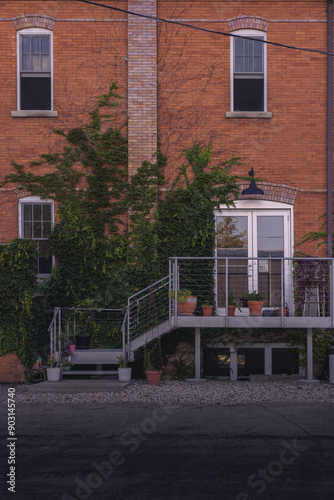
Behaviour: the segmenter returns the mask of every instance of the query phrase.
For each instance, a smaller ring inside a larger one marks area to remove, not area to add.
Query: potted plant
[[[121,382],[129,382],[131,379],[131,375],[132,369],[131,367],[127,367],[127,363],[126,359],[122,356],[118,357],[117,356],[118,362],[118,380]]]
[[[251,292],[248,291],[243,293],[243,300],[247,300],[247,304],[249,308],[250,315],[253,316],[261,316],[263,304],[264,304],[263,296],[261,292],[259,292],[255,291]]]
[[[277,316],[281,317],[283,311],[283,316],[285,316],[287,315],[288,307],[287,303],[285,302],[282,310],[281,303],[281,299],[280,302],[279,307],[275,308],[276,312],[277,312]]]
[[[177,290],[177,308],[179,315],[193,315],[195,311],[197,304],[197,297],[192,295],[191,291],[187,290]],[[175,300],[175,292],[169,292],[169,298]]]
[[[144,369],[148,384],[158,386],[160,382],[162,372],[160,368],[162,361],[160,337],[149,344],[146,344],[144,348]]]
[[[61,360],[61,367],[62,371],[69,371],[73,365],[73,363],[67,359],[62,358],[64,359]]]
[[[236,308],[241,312],[240,304],[239,303],[236,299],[236,297],[233,291],[231,290],[229,290],[228,295],[228,316],[234,316]]]
[[[58,361],[55,355],[52,353],[48,358],[47,365],[48,363],[47,372],[47,380],[50,382],[58,382],[60,379],[60,367],[56,365],[58,365]]]
[[[206,302],[204,302],[201,307],[202,307],[203,315],[204,316],[211,316],[212,314],[213,309],[213,305],[208,301]]]
[[[89,324],[91,317],[94,312],[98,311],[98,308],[94,306],[95,301],[91,298],[87,298],[81,302],[79,306],[73,308],[74,317],[78,326],[79,333],[75,335],[76,343],[76,347],[80,349],[90,349],[90,335],[88,330]]]

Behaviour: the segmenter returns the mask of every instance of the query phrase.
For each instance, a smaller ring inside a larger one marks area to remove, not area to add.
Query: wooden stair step
[[[106,371],[100,370],[71,370],[67,371],[62,371],[63,376],[68,376],[85,375],[89,375],[93,376],[100,375],[118,375],[118,371],[112,370],[104,370]]]

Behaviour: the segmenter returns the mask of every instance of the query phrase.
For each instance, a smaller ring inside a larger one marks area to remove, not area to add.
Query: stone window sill
[[[17,111],[11,111],[11,116],[14,117],[24,117],[22,118],[31,117],[47,117],[54,118],[58,117],[58,113],[57,111],[45,110],[19,110]]]
[[[226,118],[237,118],[266,119],[271,119],[272,117],[272,112],[244,112],[238,111],[236,112],[226,112]]]

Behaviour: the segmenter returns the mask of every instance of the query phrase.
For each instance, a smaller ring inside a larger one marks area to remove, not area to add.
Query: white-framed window
[[[54,206],[52,200],[42,200],[38,197],[27,197],[19,200],[19,211],[18,216],[19,236],[22,238],[33,239],[36,243],[38,255],[37,264],[37,275],[40,277],[46,277],[50,276],[53,265],[53,257],[48,248],[49,237],[54,223]]]
[[[28,28],[17,31],[17,110],[26,112],[33,111],[49,111],[53,110],[53,44],[52,31],[40,28]]]
[[[267,55],[266,44],[262,42],[266,40],[266,33],[256,30],[240,30],[233,32],[231,40],[231,112],[267,112]]]
[[[228,283],[228,288],[233,291],[239,301],[245,291],[260,291],[264,297],[264,307],[270,308],[279,307],[282,297],[291,309],[292,305],[292,264],[291,259],[293,255],[293,206],[285,203],[260,200],[240,200],[235,202],[235,208],[229,209],[221,206],[221,211],[215,211],[217,240],[216,255],[224,259],[218,260],[216,284],[217,288],[217,311],[224,315],[226,300],[226,279]],[[227,270],[225,258],[229,259]]]

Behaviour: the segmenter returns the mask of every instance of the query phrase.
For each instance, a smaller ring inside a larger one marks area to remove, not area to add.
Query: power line
[[[181,22],[182,21],[172,20],[166,19],[148,15],[149,14],[142,14],[130,11],[116,7],[109,6],[88,0],[76,0],[88,4],[89,4],[132,15],[157,21],[173,24],[200,31],[209,32],[207,33],[215,34],[232,37],[233,38],[240,38],[252,40],[254,39],[252,37],[242,36],[236,35],[232,33],[228,33],[209,29]],[[334,56],[334,53],[332,53],[315,49],[303,48],[265,40],[258,40],[261,42],[266,44],[280,47],[288,49],[310,52],[330,56]]]

